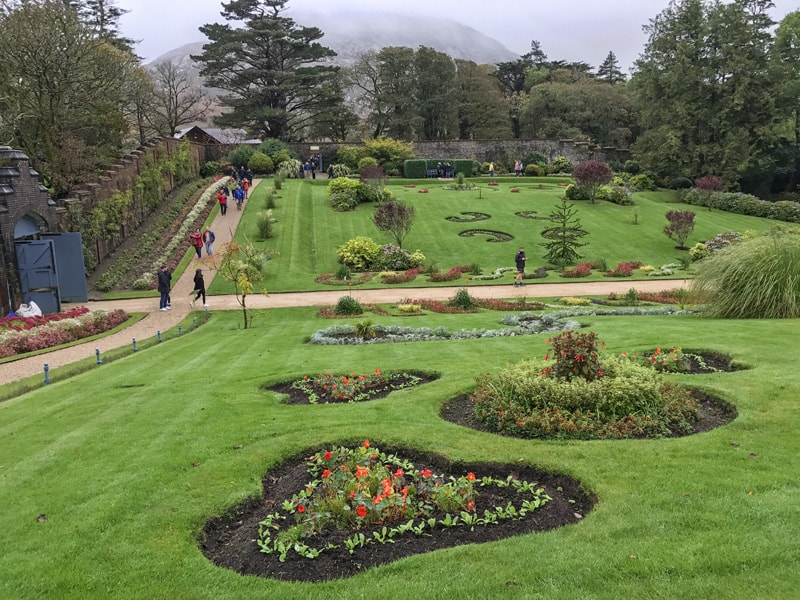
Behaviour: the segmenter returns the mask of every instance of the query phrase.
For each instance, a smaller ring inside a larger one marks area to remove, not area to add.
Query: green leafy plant
[[[341,296],[334,307],[334,312],[339,315],[358,315],[363,314],[363,309],[359,301],[351,296]]]
[[[450,300],[449,304],[454,307],[464,310],[471,310],[476,308],[477,306],[476,300],[471,296],[466,288],[461,288],[455,293],[454,297]]]

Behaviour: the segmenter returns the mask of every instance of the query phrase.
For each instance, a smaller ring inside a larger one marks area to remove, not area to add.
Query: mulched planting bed
[[[275,554],[263,554],[254,540],[258,537],[258,524],[269,514],[280,510],[282,503],[304,488],[309,479],[305,462],[313,450],[294,457],[268,471],[263,479],[263,497],[246,501],[234,508],[228,514],[208,521],[199,537],[199,545],[205,556],[215,564],[245,575],[254,575],[290,581],[318,582],[351,576],[371,567],[400,559],[404,557],[459,545],[494,541],[517,535],[549,530],[581,520],[593,508],[596,498],[584,492],[577,481],[564,475],[548,473],[530,466],[493,463],[452,463],[444,456],[400,448],[387,448],[386,451],[410,460],[419,468],[429,468],[445,475],[461,476],[471,471],[479,478],[487,476],[503,479],[510,475],[521,480],[538,483],[553,500],[528,514],[524,519],[477,527],[472,531],[466,526],[444,528],[440,526],[430,532],[431,536],[417,536],[411,533],[394,538],[395,543],[374,543],[358,549],[351,556],[342,542],[354,534],[355,530],[336,530],[315,536],[314,547],[321,547],[329,542],[342,547],[325,551],[316,559],[306,559],[291,552],[282,563]],[[519,496],[512,487],[498,488],[480,488],[475,511],[480,514],[497,506],[505,506],[510,500],[519,503]],[[369,538],[383,527],[373,527],[360,530]]]
[[[680,437],[705,432],[727,424],[736,419],[739,414],[735,406],[716,396],[694,388],[690,392],[697,402],[700,418],[692,423],[687,431],[676,427],[671,428],[671,437]],[[468,395],[461,395],[448,401],[443,407],[440,414],[444,420],[476,430],[491,433],[497,433],[488,428],[476,417],[473,403]],[[698,375],[715,372],[729,372],[740,368],[732,363],[731,358],[720,353],[701,351],[687,351],[687,361],[689,365],[689,371],[682,374]],[[696,359],[701,356],[702,363]]]
[[[400,373],[391,373],[391,380],[363,390],[370,397],[362,401],[374,400],[387,397],[393,391],[400,389],[407,389],[413,385],[421,385],[439,379],[439,374],[411,371]],[[264,388],[270,391],[287,395],[288,399],[284,403],[297,405],[302,404],[310,404],[310,395],[303,390],[292,387],[293,381],[278,384]],[[349,400],[330,399],[328,400],[319,400],[316,404],[348,403]],[[327,390],[315,389],[317,395],[321,398],[327,395]],[[409,383],[416,378],[416,384]]]

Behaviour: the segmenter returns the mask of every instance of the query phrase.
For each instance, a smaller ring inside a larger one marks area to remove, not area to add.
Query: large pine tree
[[[201,73],[207,85],[229,92],[220,99],[228,111],[214,120],[220,125],[246,128],[251,135],[290,141],[302,140],[318,115],[327,114],[342,101],[336,81],[337,67],[325,62],[336,53],[317,42],[324,34],[319,28],[298,26],[291,18],[283,16],[286,0],[232,0],[223,4],[222,15],[226,21],[237,24],[206,24],[200,28],[210,41],[203,46],[203,54],[191,57],[202,64]]]

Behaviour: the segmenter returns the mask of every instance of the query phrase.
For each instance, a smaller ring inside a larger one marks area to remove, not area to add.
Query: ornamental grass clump
[[[697,403],[689,391],[678,385],[666,383],[655,369],[621,356],[599,357],[597,334],[568,331],[550,339],[551,349],[544,359],[527,361],[512,366],[494,375],[485,375],[477,379],[478,389],[471,395],[477,418],[490,430],[506,435],[535,438],[570,438],[593,439],[667,436],[676,431],[686,431],[699,416]]]

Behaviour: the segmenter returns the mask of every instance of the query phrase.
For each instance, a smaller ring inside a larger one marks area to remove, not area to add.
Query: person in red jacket
[[[190,236],[190,243],[195,249],[198,259],[202,258],[201,257],[201,251],[203,246],[203,242],[201,233],[199,228],[196,228]]]
[[[227,204],[228,196],[221,188],[217,195],[217,199],[219,203],[220,207],[220,215],[223,216],[227,213]]]

